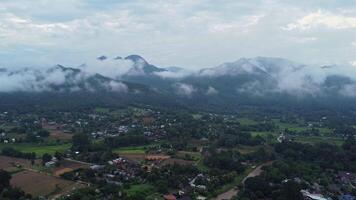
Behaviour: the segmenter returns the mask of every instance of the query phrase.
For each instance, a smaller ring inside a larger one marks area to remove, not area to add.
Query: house
[[[301,192],[303,196],[304,199],[307,200],[329,200],[328,198],[324,198],[323,195],[319,194],[313,194],[306,190],[301,190]]]
[[[207,198],[203,196],[199,196],[195,199],[200,200],[206,200]]]
[[[343,195],[339,196],[339,200],[356,200],[356,197],[348,194],[347,195]]]
[[[354,173],[347,172],[343,171],[339,172],[338,171],[338,176],[341,182],[345,184],[351,184],[356,185],[356,174]]]
[[[177,200],[177,198],[172,194],[167,194],[169,195],[165,195],[162,197],[166,200]]]
[[[56,165],[56,161],[51,160],[51,161],[45,163],[45,166],[48,167],[52,167]]]

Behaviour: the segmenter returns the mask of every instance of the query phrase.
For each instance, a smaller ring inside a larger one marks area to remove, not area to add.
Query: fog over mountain
[[[181,97],[191,98],[195,96],[233,96],[238,98],[242,93],[259,97],[272,94],[286,94],[299,97],[311,96],[316,97],[325,97],[332,94],[342,97],[356,97],[356,73],[353,67],[349,66],[310,66],[280,58],[259,57],[253,58],[241,58],[236,61],[224,63],[215,67],[205,68],[198,71],[191,71],[178,67],[157,67],[138,55],[131,55],[123,58],[119,56],[114,57],[100,56],[80,66],[71,68],[59,65],[46,68],[22,68],[14,70],[3,68],[0,72],[0,92],[48,92],[105,91],[119,93],[125,93],[131,90],[130,84],[140,84],[155,91],[164,92]]]

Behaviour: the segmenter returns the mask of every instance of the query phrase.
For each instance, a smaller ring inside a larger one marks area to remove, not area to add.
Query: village
[[[289,143],[299,139],[288,130],[279,129],[265,118],[259,123],[253,120],[230,115],[220,115],[208,113],[190,114],[134,108],[119,110],[97,108],[89,112],[67,112],[32,114],[21,114],[5,112],[0,115],[0,126],[1,169],[12,172],[11,184],[22,189],[28,194],[50,199],[72,199],[82,190],[93,189],[101,195],[107,195],[108,186],[119,189],[117,193],[111,194],[111,198],[138,199],[148,196],[153,199],[178,200],[232,199],[248,187],[247,179],[265,175],[264,168],[270,167],[276,158],[271,145]],[[345,191],[355,188],[356,174],[349,171],[340,171],[332,175],[327,186],[297,176],[290,179],[283,179],[278,183],[269,183],[282,186],[291,181],[305,186],[299,193],[306,199],[334,199],[349,200],[355,197]],[[245,132],[242,138],[231,139],[235,134],[229,128],[254,131],[252,135]],[[33,179],[46,186],[35,190],[30,183]],[[301,133],[305,138],[305,132],[311,129],[311,123],[307,123]],[[327,130],[322,125],[323,118],[316,123],[320,130]],[[222,122],[224,123],[227,134],[220,134]]]

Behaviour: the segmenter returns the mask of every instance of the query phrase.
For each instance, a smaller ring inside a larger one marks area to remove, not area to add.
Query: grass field
[[[109,111],[109,109],[108,108],[98,107],[96,109],[95,107],[95,112],[100,113],[108,113]]]
[[[240,153],[244,155],[245,154],[247,154],[252,153],[256,151],[260,148],[262,147],[260,146],[248,146],[240,145],[237,147],[236,148]]]
[[[239,123],[242,125],[252,125],[257,124],[257,122],[248,118],[238,118]]]
[[[278,125],[280,131],[282,131],[286,129],[288,129],[292,131],[296,131],[299,132],[307,130],[313,128],[311,127],[303,126],[297,125],[299,124],[287,123],[281,122],[277,119],[275,119],[273,120],[276,125]],[[320,131],[320,133],[325,134],[331,134],[332,132],[333,131],[328,128],[324,127],[314,127]]]
[[[205,172],[209,170],[209,167],[205,165],[204,166],[203,159],[202,158],[196,162],[195,166],[201,171]]]
[[[187,156],[191,158],[191,160],[197,161],[201,158],[201,154],[198,152],[181,151],[180,151],[179,150],[176,154],[177,158],[186,159],[187,157]]]
[[[131,185],[130,188],[129,188],[125,190],[124,191],[129,199],[138,199],[138,197],[146,197],[151,195],[155,193],[156,192],[154,187],[152,185],[148,184],[140,184],[136,185]]]
[[[202,115],[200,114],[194,114],[192,115],[194,119],[201,119],[202,117]]]
[[[326,137],[320,136],[322,137],[314,136],[299,136],[295,138],[295,141],[303,143],[315,144],[320,143],[328,143],[333,144],[339,146],[341,146],[343,144],[344,140],[342,138],[332,137]]]
[[[32,153],[32,152],[36,153],[36,156],[39,157],[46,153],[52,154],[53,155],[56,151],[61,152],[63,152],[69,149],[71,145],[71,144],[52,145],[48,146],[44,145],[45,146],[40,145],[30,144],[0,144],[0,150],[4,148],[5,147],[11,147],[19,151],[27,153]]]
[[[260,136],[264,138],[266,138],[269,134],[273,135],[277,135],[279,134],[275,132],[263,131],[254,131],[250,133],[252,134],[251,135],[254,137],[259,135]]]
[[[113,153],[122,154],[142,154],[140,153],[144,154],[146,150],[149,146],[150,145],[147,145],[143,146],[136,146],[126,147],[122,147],[114,149],[113,148]]]

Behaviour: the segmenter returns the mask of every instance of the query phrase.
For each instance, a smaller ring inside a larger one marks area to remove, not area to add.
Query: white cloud
[[[350,51],[350,45],[343,45],[335,38],[339,37],[343,44],[355,41],[355,31],[351,30],[340,32],[335,36],[332,29],[322,29],[316,28],[306,34],[294,31],[284,31],[280,27],[295,29],[324,26],[341,28],[354,26],[354,12],[350,6],[345,6],[333,0],[334,9],[329,6],[313,3],[307,0],[297,1],[253,0],[247,1],[225,0],[221,2],[210,0],[183,0],[177,1],[155,0],[120,1],[76,0],[45,0],[37,1],[15,0],[0,0],[0,65],[7,66],[41,65],[45,66],[59,64],[75,67],[102,54],[111,55],[121,55],[140,54],[149,59],[158,66],[168,66],[173,65],[194,69],[218,65],[223,62],[235,60],[241,57],[272,56],[285,57],[302,62],[347,62],[351,59],[347,56],[356,53],[356,49]],[[298,17],[307,15],[310,10],[321,9],[325,11],[312,13],[305,19],[294,22]],[[337,11],[342,14],[332,14]],[[336,46],[340,48],[330,48]]]
[[[356,59],[355,61],[351,61],[350,63],[352,66],[356,67]]]
[[[219,93],[218,90],[217,91],[214,87],[210,86],[209,87],[207,91],[206,90],[206,95],[215,95]]]
[[[263,15],[253,15],[251,16],[247,16],[240,20],[233,22],[225,22],[213,24],[210,26],[209,30],[214,33],[219,33],[234,32],[241,31],[246,32],[250,26],[253,26],[258,24],[260,20],[265,16]]]
[[[319,10],[318,11],[307,15],[299,19],[295,22],[289,24],[285,27],[282,27],[286,30],[306,30],[322,26],[333,29],[339,29],[356,28],[356,17],[340,15],[334,14],[330,12],[327,12]]]
[[[195,87],[189,84],[183,83],[179,83],[175,85],[176,89],[176,93],[179,95],[183,96],[187,96],[190,97],[195,91],[196,93],[196,88],[193,88]]]
[[[127,92],[128,90],[128,89],[127,85],[121,82],[118,82],[110,81],[107,86],[107,88],[109,91],[118,92]]]

